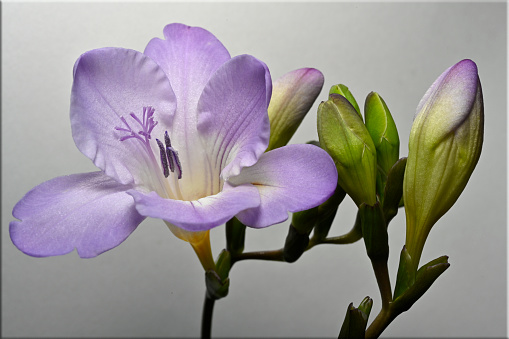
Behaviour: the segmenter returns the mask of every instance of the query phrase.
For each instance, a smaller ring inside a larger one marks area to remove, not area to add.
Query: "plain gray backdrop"
[[[507,11],[504,3],[328,3],[2,3],[2,336],[13,337],[199,337],[204,287],[203,270],[189,245],[173,236],[161,220],[146,220],[122,245],[93,259],[80,259],[75,252],[62,257],[32,258],[14,248],[7,233],[13,206],[29,189],[56,176],[94,171],[94,165],[76,149],[72,138],[68,113],[73,64],[80,54],[91,49],[113,46],[142,50],[152,37],[161,37],[164,25],[175,22],[204,27],[222,40],[232,55],[249,53],[268,63],[273,79],[300,67],[316,67],[325,74],[324,90],[290,143],[302,143],[316,138],[316,111],[319,101],[326,100],[329,87],[340,82],[348,85],[362,107],[367,93],[377,91],[386,101],[398,126],[401,142],[401,156],[407,156],[408,137],[416,106],[428,87],[446,68],[467,57],[477,62],[485,100],[485,140],[480,161],[462,195],[450,211],[436,224],[427,241],[421,263],[449,254],[451,266],[410,310],[396,319],[382,335],[389,337],[506,337],[506,203],[506,105]],[[374,299],[371,321],[380,309],[380,296],[362,241],[348,246],[319,245],[294,264],[248,261],[237,264],[231,272],[230,295],[216,303],[213,326],[213,337],[337,337],[348,303],[358,304],[367,294]],[[282,247],[289,223],[260,230],[247,230],[246,250],[276,249]],[[389,228],[391,252],[389,267],[393,285],[405,234],[404,213],[402,209]],[[355,215],[354,203],[346,198],[330,233],[337,236],[351,228]],[[211,231],[214,256],[225,246],[223,225]]]

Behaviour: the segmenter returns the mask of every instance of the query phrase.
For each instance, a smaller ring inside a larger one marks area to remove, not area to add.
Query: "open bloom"
[[[81,56],[75,64],[70,113],[73,138],[80,151],[94,162],[101,171],[55,178],[36,187],[25,195],[12,211],[17,220],[10,223],[11,240],[20,250],[32,256],[46,256],[67,254],[76,248],[80,257],[93,257],[118,245],[128,237],[145,217],[161,218],[175,235],[191,243],[200,257],[200,251],[207,251],[208,230],[224,223],[235,216],[248,226],[260,228],[284,221],[289,213],[311,208],[325,201],[335,190],[337,175],[332,159],[320,148],[309,145],[290,145],[266,153],[270,132],[267,110],[271,96],[271,79],[266,65],[252,56],[244,55],[231,58],[224,46],[207,30],[172,23],[164,28],[164,40],[156,38],[150,41],[143,53],[123,48],[106,48],[89,51]],[[201,259],[204,266],[211,266],[210,259]]]
[[[481,85],[476,64],[470,60],[462,60],[448,69],[433,83],[419,103],[409,139],[409,153],[405,171],[403,191],[407,225],[406,247],[416,269],[426,239],[433,225],[453,206],[465,187],[479,159],[482,147],[484,127],[484,111]]]

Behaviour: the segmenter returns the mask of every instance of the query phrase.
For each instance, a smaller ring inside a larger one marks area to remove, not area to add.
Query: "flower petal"
[[[317,97],[323,86],[324,80],[324,76],[319,70],[311,68],[302,68],[287,73],[274,82],[272,96],[268,110],[271,131],[268,149],[274,149],[286,145],[295,132]]]
[[[120,141],[121,137],[129,133],[115,130],[115,127],[127,128],[121,117],[124,117],[136,133],[142,129],[130,113],[134,113],[141,121],[143,113],[143,107],[150,106],[156,110],[154,116],[158,123],[151,134],[162,135],[165,126],[170,126],[175,109],[175,97],[166,76],[160,67],[148,57],[133,50],[117,48],[105,48],[87,52],[78,59],[74,68],[74,80],[71,97],[71,121],[73,137],[78,148],[109,176],[115,178],[120,182],[126,184],[134,182],[138,183],[148,180],[147,178],[155,165],[143,143],[135,138]]]
[[[242,185],[235,187],[231,187],[225,183],[224,189],[220,193],[193,201],[189,201],[166,199],[162,198],[154,192],[144,193],[134,190],[127,191],[134,198],[138,212],[144,216],[162,219],[176,226],[188,231],[204,231],[220,225],[231,219],[240,211],[260,205],[260,200],[258,191],[253,185]]]
[[[270,75],[265,65],[254,57],[246,55],[242,55],[232,59],[220,68],[206,86],[198,104],[198,129],[201,134],[203,143],[207,150],[209,156],[212,176],[216,180],[213,187],[218,188],[220,175],[226,180],[230,176],[239,174],[242,167],[253,165],[266,149],[268,144],[270,129],[267,110],[271,89]]]
[[[416,111],[415,120],[422,119],[433,119],[438,127],[434,132],[438,139],[444,137],[457,128],[468,118],[475,101],[479,81],[476,63],[471,60],[465,59],[450,67],[439,76],[427,91],[419,103]],[[436,112],[438,112],[432,117],[429,116]]]
[[[238,176],[230,178],[230,183],[234,185],[240,185],[248,183],[254,184],[260,192],[261,202],[259,206],[241,212],[236,216],[240,221],[249,226],[259,228],[282,222],[288,218],[288,212],[295,212],[309,209],[326,201],[333,193],[337,184],[337,172],[335,164],[328,154],[319,147],[305,144],[307,145],[289,145],[264,153],[254,166],[244,168]]]
[[[190,123],[195,127],[196,109],[199,98],[205,86],[212,75],[219,67],[230,59],[229,53],[220,41],[212,34],[206,30],[199,27],[191,27],[181,24],[170,24],[163,29],[165,40],[154,38],[148,44],[144,52],[162,68],[170,80],[171,85],[177,98],[178,110],[182,114],[183,124]]]
[[[134,207],[134,201],[125,191],[131,187],[119,184],[101,172],[77,174],[55,178],[41,184],[30,191],[17,203],[13,210],[13,216],[21,221],[14,221],[10,223],[10,235],[13,242],[21,251],[31,256],[42,257],[67,254],[76,248],[80,257],[85,258],[94,257],[119,245],[130,235],[144,218],[140,216]]]
[[[169,131],[172,145],[179,153],[183,175],[177,184],[186,188],[182,190],[182,198],[186,200],[195,200],[201,197],[216,193],[219,191],[211,192],[210,178],[206,175],[209,171],[207,155],[201,143],[197,128],[197,105],[201,94],[208,81],[221,65],[230,60],[230,55],[224,46],[213,34],[199,27],[191,27],[180,24],[169,24],[163,30],[165,40],[154,38],[148,44],[144,53],[155,61],[164,71],[169,79],[177,99],[177,107],[172,127]]]

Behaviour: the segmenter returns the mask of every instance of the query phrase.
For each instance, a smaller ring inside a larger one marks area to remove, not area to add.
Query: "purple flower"
[[[94,162],[101,171],[55,178],[32,189],[14,206],[13,215],[17,220],[10,223],[10,233],[13,243],[26,254],[40,257],[66,254],[76,249],[81,258],[94,257],[122,243],[147,216],[164,220],[175,235],[192,244],[205,267],[210,265],[210,248],[208,230],[224,223],[235,216],[248,226],[260,228],[287,220],[288,213],[308,209],[324,202],[335,190],[337,179],[335,165],[326,152],[312,145],[290,145],[264,153],[268,146],[270,131],[267,109],[271,96],[271,79],[267,66],[253,56],[243,55],[232,58],[221,42],[205,29],[172,24],[164,28],[165,41],[154,37],[143,53],[123,48],[106,48],[89,51],[82,55],[75,64],[70,113],[73,138],[80,151]]]

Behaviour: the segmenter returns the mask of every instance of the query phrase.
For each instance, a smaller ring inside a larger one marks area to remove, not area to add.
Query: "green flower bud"
[[[275,81],[273,85],[272,95],[268,109],[271,130],[269,144],[267,151],[286,145],[289,141],[299,126],[306,114],[314,103],[323,86],[324,80],[323,74],[318,70],[311,68],[304,68],[295,70],[284,75]]]
[[[377,154],[377,162],[379,170],[382,172],[380,177],[379,194],[383,196],[383,191],[388,172],[399,158],[399,147],[400,143],[397,129],[390,112],[384,100],[376,92],[372,92],[366,97],[365,108],[365,124],[367,129],[371,136],[375,146]]]
[[[342,84],[338,84],[331,87],[329,94],[338,94],[344,97],[350,102],[357,112],[362,119],[362,113],[361,115],[360,109],[353,95],[347,86]]]
[[[409,141],[409,153],[405,173],[403,190],[407,224],[406,246],[416,269],[427,236],[432,227],[454,204],[465,187],[479,159],[483,140],[484,118],[482,90],[475,63],[470,60],[463,60],[445,71],[432,85],[418,105],[417,112],[411,131]]]
[[[352,302],[348,307],[346,315],[338,337],[339,339],[348,338],[364,338],[368,319],[373,304],[373,300],[367,296],[361,303],[358,308],[354,307]]]
[[[368,257],[373,261],[387,262],[389,255],[389,249],[387,227],[382,209],[378,202],[373,206],[362,204],[359,209],[362,231],[363,236]]]
[[[354,202],[359,206],[363,203],[373,206],[376,202],[376,174],[377,170],[376,159],[376,150],[370,135],[358,113],[345,97],[335,94],[331,94],[328,101],[321,103],[318,109],[318,133],[321,147],[328,152],[335,162],[338,172],[338,182],[345,192],[350,195]]]

